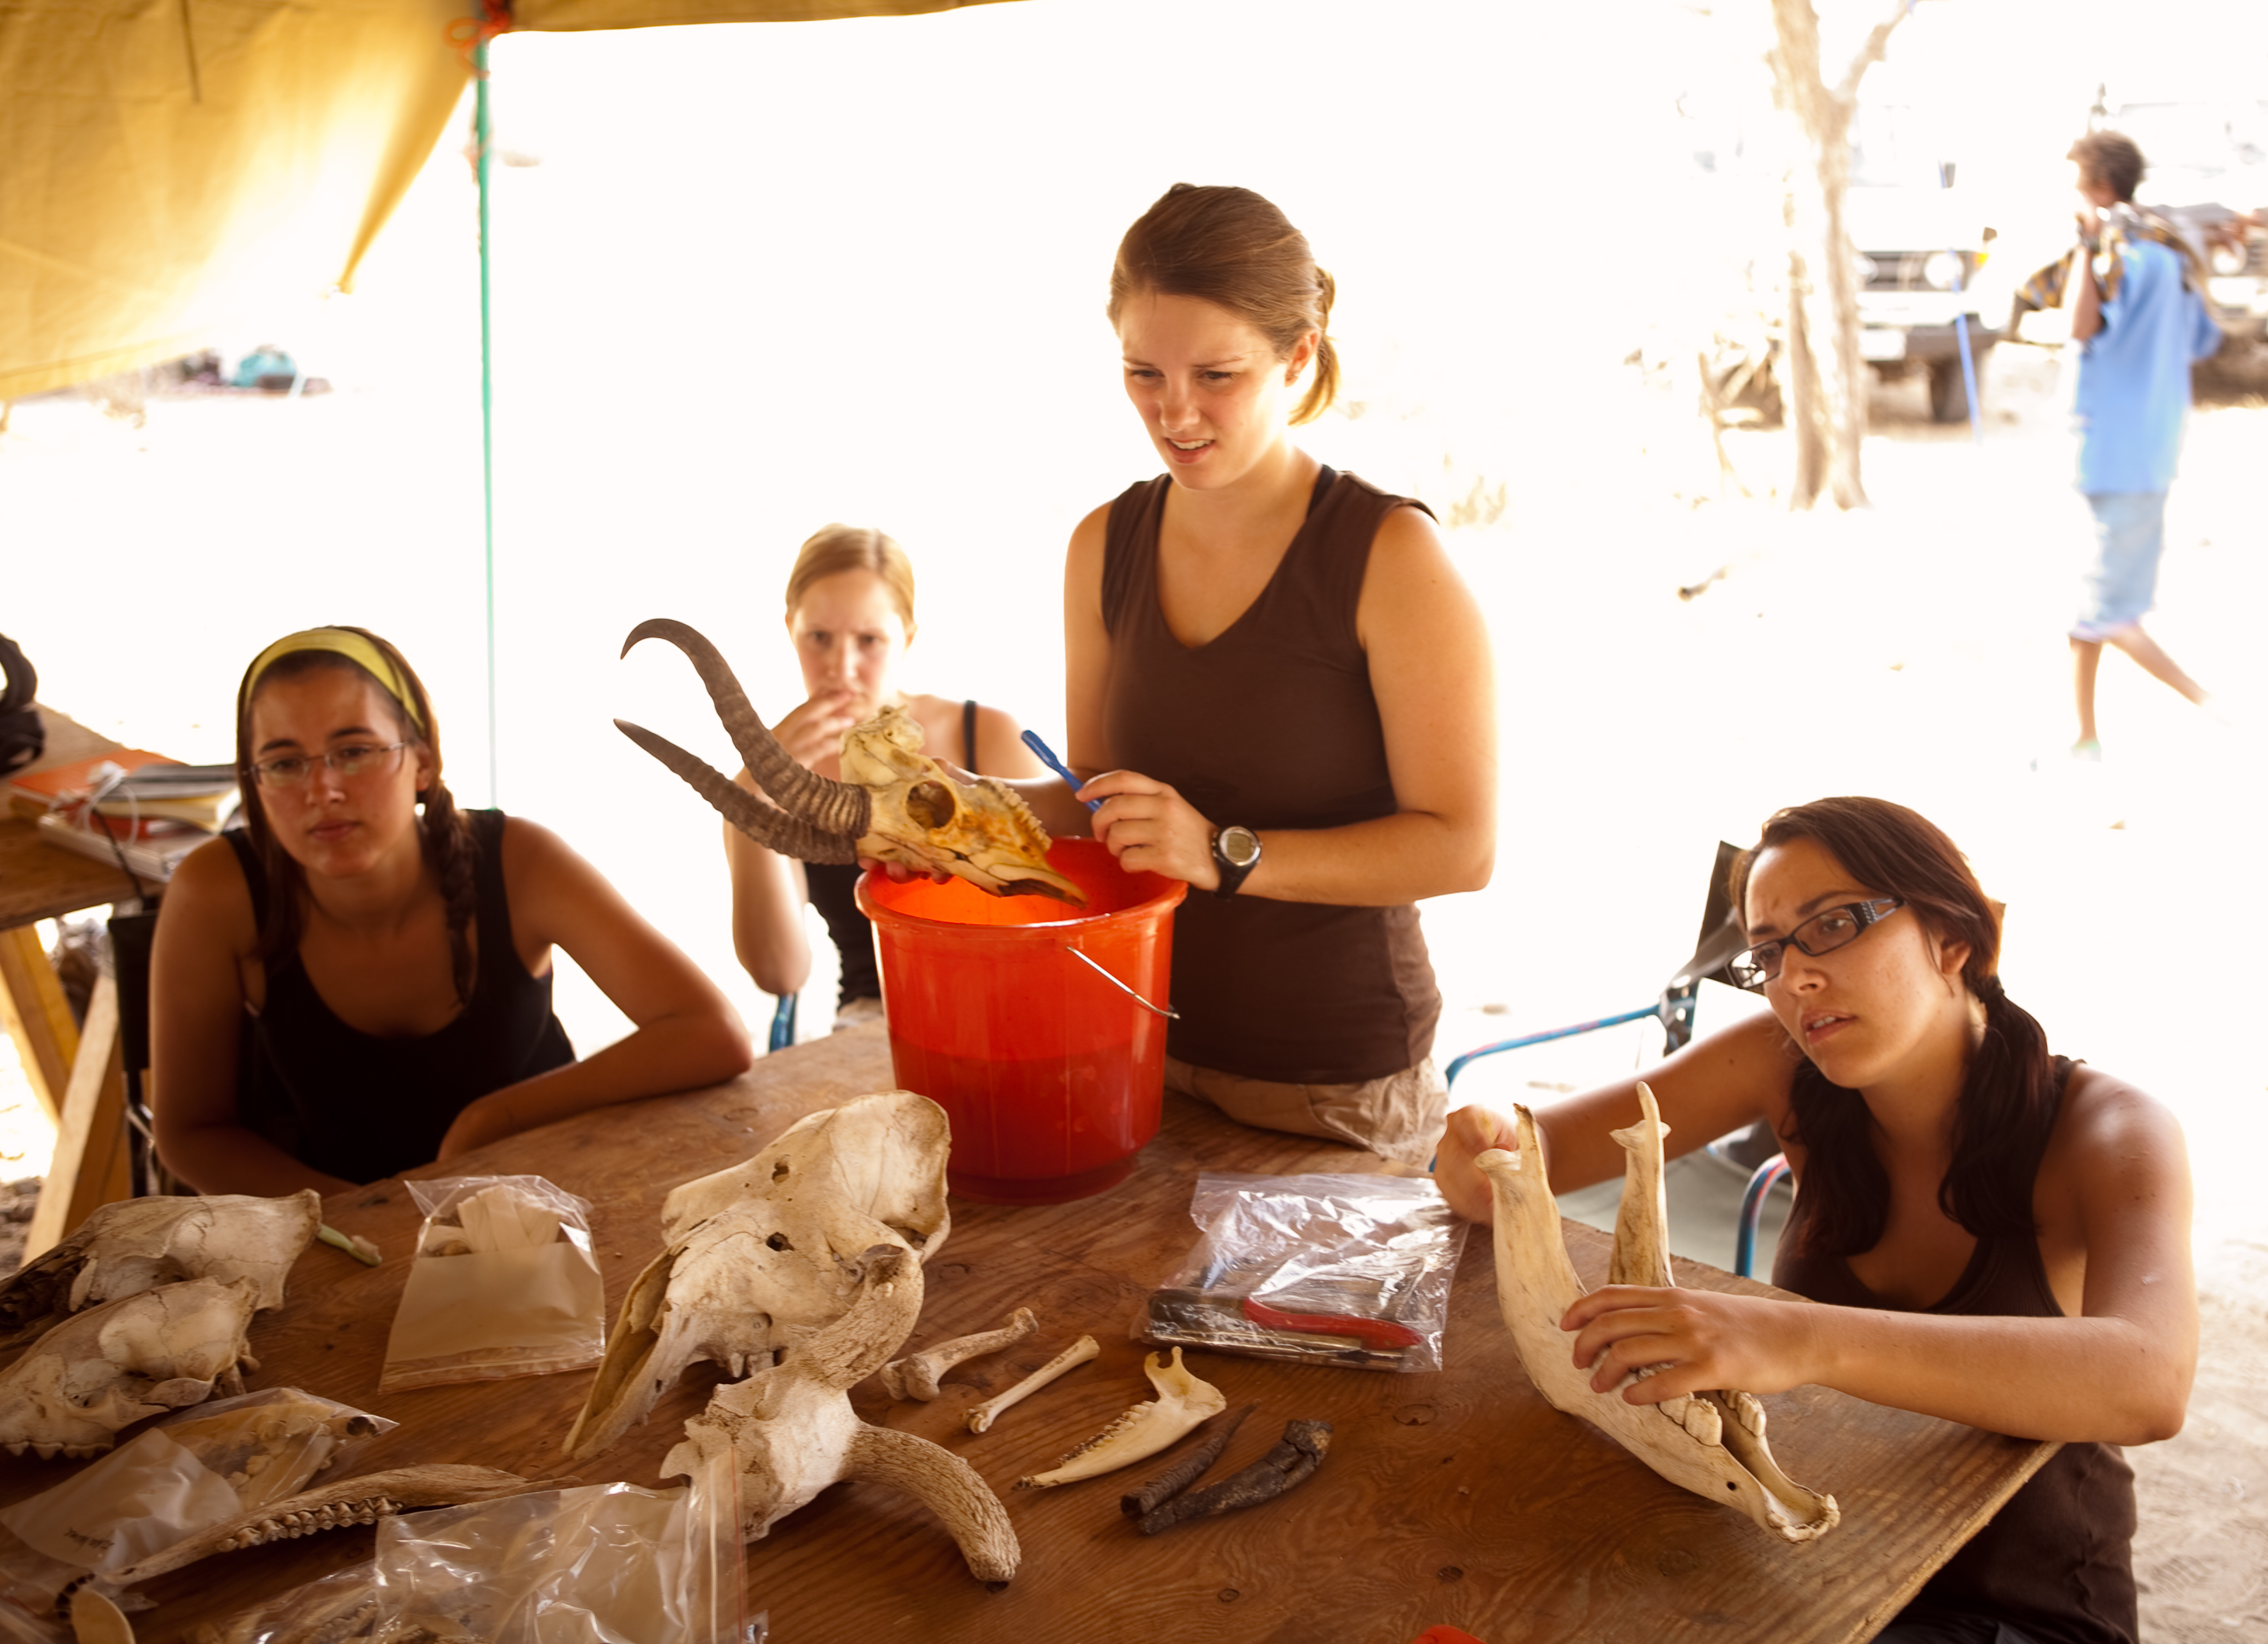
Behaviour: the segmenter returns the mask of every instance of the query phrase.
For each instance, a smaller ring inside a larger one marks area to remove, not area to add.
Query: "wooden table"
[[[949,1538],[924,1510],[869,1485],[837,1485],[748,1550],[747,1596],[781,1644],[858,1644],[878,1639],[1098,1644],[1193,1640],[1403,1644],[1437,1621],[1458,1625],[1487,1642],[1867,1639],[2052,1450],[1809,1389],[1768,1399],[1774,1449],[1791,1476],[1838,1497],[1844,1522],[1819,1543],[1794,1547],[1659,1478],[1594,1429],[1544,1404],[1528,1384],[1496,1310],[1489,1239],[1476,1229],[1455,1280],[1443,1372],[1410,1375],[1289,1366],[1200,1351],[1189,1360],[1233,1404],[1259,1403],[1214,1477],[1256,1459],[1293,1417],[1329,1419],[1335,1445],[1315,1477],[1280,1501],[1145,1539],[1118,1512],[1117,1495],[1157,1463],[1042,1493],[1007,1490],[1149,1393],[1127,1324],[1197,1236],[1186,1212],[1197,1173],[1207,1168],[1285,1173],[1382,1168],[1350,1150],[1244,1128],[1169,1095],[1165,1125],[1130,1180],[1103,1196],[1056,1207],[1003,1208],[954,1200],[951,1236],[927,1265],[927,1300],[913,1345],[997,1325],[1019,1304],[1034,1308],[1042,1328],[1016,1348],[955,1370],[935,1404],[892,1404],[871,1380],[854,1397],[862,1417],[946,1443],[1002,1492],[1024,1548],[1022,1573],[998,1594],[971,1579]],[[254,1386],[295,1384],[394,1418],[403,1425],[356,1460],[357,1471],[424,1461],[476,1462],[541,1477],[565,1471],[558,1447],[591,1380],[589,1372],[379,1396],[375,1382],[417,1218],[399,1182],[335,1196],[327,1219],[381,1242],[387,1262],[370,1270],[320,1244],[301,1258],[285,1308],[254,1325]],[[611,1309],[659,1245],[658,1211],[670,1186],[749,1155],[799,1116],[893,1083],[880,1024],[770,1057],[731,1086],[606,1110],[499,1144],[439,1174],[535,1173],[591,1199]],[[192,1626],[370,1554],[371,1535],[355,1530],[217,1558],[150,1587],[160,1607],[136,1618],[144,1644],[174,1644]],[[662,1399],[651,1420],[578,1473],[655,1485],[658,1462],[721,1377],[703,1364]],[[1016,1408],[982,1437],[961,1430],[960,1411],[1027,1373],[1082,1332],[1098,1338],[1102,1357]],[[1570,1251],[1589,1283],[1604,1272],[1606,1237],[1569,1223]],[[1681,1261],[1681,1282],[1754,1293],[1765,1287]],[[65,1476],[47,1463],[0,1484],[10,1499]]]

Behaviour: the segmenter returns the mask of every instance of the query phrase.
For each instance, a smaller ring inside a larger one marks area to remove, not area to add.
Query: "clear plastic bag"
[[[301,1491],[358,1439],[391,1430],[396,1423],[294,1389],[275,1389],[196,1406],[166,1417],[57,1485],[0,1511],[0,1591],[33,1614],[48,1614],[63,1589],[85,1576],[122,1570],[203,1530]]]
[[[536,1176],[413,1180],[407,1184],[425,1217],[417,1249],[390,1332],[380,1391],[576,1370],[597,1365],[604,1354],[604,1286],[592,1255],[588,1203]]]
[[[1350,1174],[1322,1174],[1280,1177],[1207,1172],[1198,1177],[1190,1213],[1204,1233],[1167,1285],[1155,1291],[1131,1333],[1138,1339],[1301,1362],[1403,1372],[1438,1370],[1452,1281],[1468,1226],[1450,1212],[1432,1179]]]

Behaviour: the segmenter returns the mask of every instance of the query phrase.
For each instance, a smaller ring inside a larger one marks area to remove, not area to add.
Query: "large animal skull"
[[[290,1267],[315,1235],[320,1219],[321,1197],[313,1189],[277,1199],[248,1196],[148,1197],[103,1205],[54,1248],[0,1284],[0,1352],[23,1344],[89,1304],[111,1301],[180,1279],[207,1278],[226,1282],[243,1277],[254,1280],[261,1310],[280,1307]]]
[[[691,658],[736,748],[760,787],[777,805],[767,805],[687,751],[639,726],[616,719],[617,727],[698,791],[732,823],[767,848],[811,862],[848,865],[863,858],[951,874],[997,896],[1040,895],[1084,907],[1086,897],[1077,885],[1045,865],[1051,838],[1019,795],[1001,783],[984,778],[961,784],[924,753],[919,725],[894,706],[844,734],[841,782],[823,778],[792,759],[762,723],[721,654],[698,632],[681,622],[655,618],[631,630],[623,650],[651,636],[670,640]]]
[[[685,1423],[688,1437],[664,1458],[663,1475],[689,1475],[727,1449],[739,1471],[742,1537],[751,1543],[837,1480],[864,1480],[906,1493],[935,1512],[953,1536],[973,1574],[988,1583],[1010,1581],[1020,1562],[1020,1544],[999,1500],[966,1462],[927,1439],[859,1421],[850,1403],[847,1390],[880,1368],[912,1329],[924,1299],[923,1269],[916,1254],[898,1244],[883,1244],[865,1251],[857,1263],[858,1282],[847,1312],[818,1330],[792,1331],[777,1363],[717,1390],[705,1412]]]
[[[675,1189],[663,1205],[664,1233],[672,1242],[632,1284],[566,1449],[579,1461],[598,1454],[646,1416],[656,1401],[696,1359],[719,1361],[734,1377],[769,1360],[793,1328],[823,1325],[842,1316],[859,1282],[864,1252],[880,1244],[902,1248],[918,1261],[940,1246],[950,1228],[944,1178],[950,1130],[943,1110],[924,1096],[892,1090],[805,1117],[752,1159]]]
[[[258,1302],[257,1281],[247,1277],[226,1283],[203,1279],[164,1286],[81,1312],[49,1331],[0,1376],[0,1446],[20,1456],[28,1447],[43,1458],[92,1456],[112,1449],[118,1431],[144,1417],[200,1403],[218,1385],[231,1395],[243,1391],[241,1368],[254,1366],[247,1350],[247,1327]]]
[[[1602,1395],[1590,1390],[1591,1371],[1576,1367],[1559,1321],[1585,1291],[1566,1254],[1557,1205],[1544,1176],[1533,1114],[1516,1106],[1520,1152],[1490,1149],[1476,1161],[1491,1180],[1495,1205],[1495,1256],[1499,1308],[1531,1382],[1550,1404],[1595,1424],[1665,1478],[1719,1504],[1734,1505],[1760,1526],[1794,1543],[1815,1539],[1840,1522],[1835,1499],[1794,1483],[1778,1468],[1765,1441],[1765,1412],[1752,1395],[1734,1389],[1702,1392],[1644,1406],[1625,1403],[1619,1386]],[[1608,1279],[1612,1284],[1671,1286],[1660,1144],[1667,1132],[1649,1087],[1639,1083],[1640,1124],[1613,1133],[1629,1154]]]

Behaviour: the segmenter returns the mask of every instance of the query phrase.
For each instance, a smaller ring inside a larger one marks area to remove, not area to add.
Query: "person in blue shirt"
[[[2095,516],[2096,551],[2084,579],[2080,613],[2070,631],[2079,734],[2072,753],[2088,761],[2102,756],[2094,710],[2096,676],[2103,644],[2112,645],[2192,703],[2203,704],[2208,696],[2142,628],[2141,618],[2154,604],[2167,494],[2175,474],[2191,396],[2191,364],[2216,351],[2221,335],[2200,293],[2201,272],[2195,254],[2165,224],[2138,210],[2132,201],[2146,166],[2138,146],[2123,134],[2102,130],[2081,137],[2069,151],[2083,205],[2078,217],[2080,238],[2062,292],[2076,355],[2073,405],[2079,440],[2078,484]]]

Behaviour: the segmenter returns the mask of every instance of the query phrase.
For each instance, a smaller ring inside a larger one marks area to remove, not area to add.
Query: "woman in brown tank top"
[[[2028,1640],[2042,1644],[2132,1644],[2136,1632],[2132,1476],[2114,1447],[2169,1438],[2183,1425],[2199,1328],[2189,1248],[2191,1192],[2183,1139],[2173,1115],[2139,1090],[2093,1069],[2050,1058],[2040,1024],[2006,998],[1997,974],[1999,918],[1950,840],[1914,812],[1875,799],[1829,799],[1777,814],[1734,869],[1732,891],[1754,947],[1733,961],[1735,977],[1763,990],[1772,1013],[1695,1043],[1647,1073],[1676,1152],[1764,1118],[1801,1185],[1773,1277],[1810,1302],[1612,1286],[1586,1295],[1565,1319],[1572,1356],[1603,1392],[1637,1367],[1664,1367],[1622,1395],[1634,1404],[1727,1385],[1764,1393],[1815,1382],[1881,1404],[2065,1447],[1930,1583],[1883,1639]],[[1551,1106],[1537,1117],[1551,1184],[1563,1191],[1621,1174],[1624,1155],[1607,1132],[1637,1111],[1633,1080]],[[1437,1168],[1445,1194],[1465,1214],[1488,1220],[1489,1200],[1474,1157],[1516,1138],[1498,1115],[1469,1107],[1451,1116]]]
[[[1246,188],[1174,187],[1128,231],[1113,270],[1108,312],[1124,357],[1124,387],[1167,472],[1089,514],[1071,537],[1065,573],[1068,757],[1095,810],[1091,829],[1124,866],[1187,881],[1193,893],[1176,911],[1167,1080],[1248,1123],[1326,1137],[1422,1163],[1446,1100],[1429,1058],[1439,1001],[1412,903],[1488,883],[1496,836],[1494,697],[1484,625],[1423,506],[1334,472],[1291,443],[1290,426],[1320,415],[1336,394],[1338,365],[1326,330],[1333,286],[1275,206]],[[1086,832],[1090,819],[1060,782],[1030,794],[1051,829]]]

